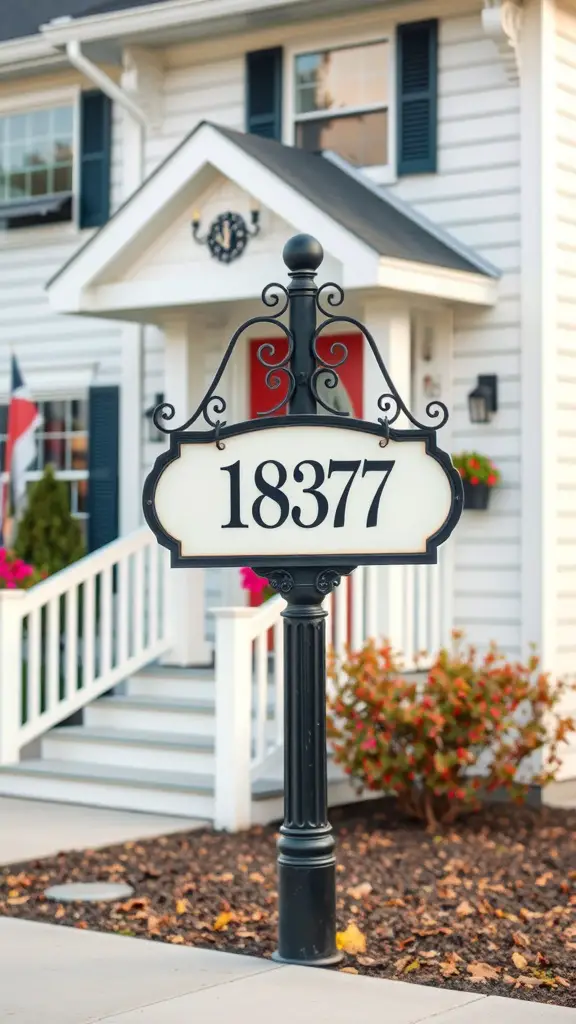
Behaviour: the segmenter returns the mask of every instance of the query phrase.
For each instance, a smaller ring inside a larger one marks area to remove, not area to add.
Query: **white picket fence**
[[[17,762],[22,748],[64,720],[140,668],[168,650],[167,619],[163,598],[164,589],[163,556],[155,538],[146,527],[112,543],[27,591],[0,591],[0,765]]]
[[[244,828],[250,824],[251,781],[283,742],[283,638],[281,614],[285,601],[278,595],[258,608],[220,608],[214,610],[216,625],[216,826],[233,830]],[[348,648],[359,649],[367,639],[388,639],[401,655],[404,669],[425,668],[442,645],[448,643],[452,626],[450,563],[449,549],[437,566],[360,567],[349,577],[343,577],[340,584],[324,603],[327,613],[327,642],[341,658]]]

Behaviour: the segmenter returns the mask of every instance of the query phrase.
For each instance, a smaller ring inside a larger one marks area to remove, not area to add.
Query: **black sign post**
[[[285,815],[278,842],[279,916],[278,962],[325,967],[341,959],[336,944],[335,843],[327,812],[326,674],[326,639],[324,599],[358,564],[426,564],[437,562],[437,550],[457,525],[463,506],[462,482],[448,455],[437,447],[436,430],[447,422],[447,408],[436,399],[426,409],[433,426],[421,424],[413,417],[396,390],[369,330],[354,318],[331,313],[344,299],[341,287],[331,283],[318,289],[314,278],[323,258],[322,246],[310,236],[298,235],[288,241],[283,254],[291,281],[287,289],[277,283],[264,289],[263,304],[278,308],[273,315],[251,318],[235,332],[212,384],[196,412],[181,428],[169,429],[163,424],[174,417],[174,407],[164,404],[155,411],[155,424],[171,437],[170,449],[159,457],[143,489],[145,518],[161,544],[170,549],[172,567],[251,565],[284,599],[284,799]],[[287,354],[279,359],[274,344],[263,342],[257,357],[267,369],[266,383],[270,391],[281,391],[280,400],[259,419],[228,427],[223,419],[227,403],[216,391],[239,337],[257,323],[275,324],[288,341]],[[382,416],[376,424],[352,419],[329,403],[330,390],[339,387],[337,369],[348,358],[345,343],[332,342],[329,362],[320,356],[317,343],[323,331],[341,322],[363,333],[387,387],[377,404]],[[204,498],[200,508],[191,500],[201,478]],[[394,424],[402,414],[412,428],[396,429]],[[201,416],[209,430],[189,430]],[[272,415],[287,405],[290,411],[284,416]],[[288,326],[280,319],[289,312]]]

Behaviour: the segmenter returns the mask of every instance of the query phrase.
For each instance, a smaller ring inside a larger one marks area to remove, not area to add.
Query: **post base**
[[[288,965],[294,965],[299,966],[324,968],[336,965],[343,960],[343,954],[338,952],[330,956],[315,960],[301,960],[282,957],[277,950],[272,955],[271,959],[276,962]]]

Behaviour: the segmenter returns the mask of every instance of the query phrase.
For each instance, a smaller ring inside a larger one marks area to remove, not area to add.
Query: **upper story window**
[[[0,229],[27,227],[74,219],[81,228],[99,227],[108,220],[110,192],[111,102],[102,92],[87,91],[78,93],[76,103],[73,96],[68,104],[20,111],[0,117]]]
[[[358,166],[383,166],[389,162],[388,141],[388,111],[390,99],[389,77],[390,73],[389,42],[383,40],[361,45],[300,54],[295,57],[294,89],[295,144],[309,151],[333,150],[350,162]]]
[[[59,107],[54,109],[40,110],[0,118],[0,202],[36,196],[47,196],[72,191],[73,171],[73,107]]]
[[[73,184],[74,136],[74,112],[72,106],[60,106],[55,108],[37,109],[0,118],[0,217],[14,226],[34,214],[49,221],[70,219]]]

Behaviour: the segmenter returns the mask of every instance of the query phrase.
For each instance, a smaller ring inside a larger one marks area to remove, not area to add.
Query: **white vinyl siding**
[[[498,305],[487,311],[459,309],[455,310],[451,405],[453,450],[475,449],[493,458],[502,473],[502,485],[493,495],[488,513],[465,512],[455,535],[455,626],[464,630],[468,639],[484,649],[494,639],[511,658],[520,655],[520,546],[521,524],[520,473],[520,158],[519,88],[508,81],[505,67],[493,43],[484,35],[479,12],[439,21],[438,174],[403,178],[393,189],[433,221],[470,246],[503,272]],[[498,374],[499,412],[489,425],[471,425],[466,398],[481,373]]]

